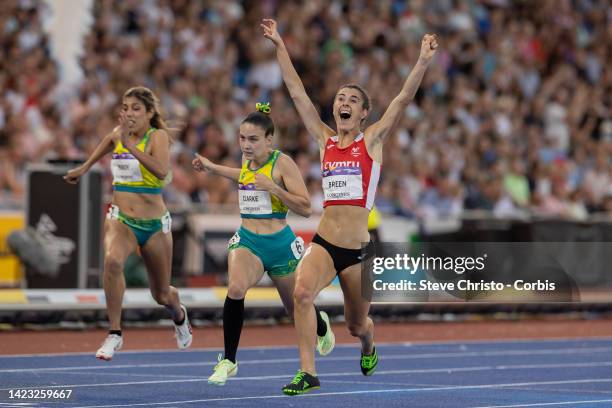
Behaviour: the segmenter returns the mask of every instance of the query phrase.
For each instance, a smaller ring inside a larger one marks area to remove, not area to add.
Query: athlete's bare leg
[[[141,249],[141,253],[147,269],[151,294],[157,303],[166,307],[170,312],[174,321],[179,322],[185,317],[180,305],[180,300],[178,290],[174,287],[170,285],[171,281],[172,245],[172,234],[159,231],[151,237]]]
[[[137,249],[137,242],[135,236],[128,226],[117,220],[111,219],[106,219],[105,224],[104,247],[104,261],[103,284],[105,295],[107,312],[110,326],[110,330],[121,330],[121,322],[122,302],[125,289],[124,266],[126,260],[129,255]]]
[[[301,370],[312,375],[316,375],[314,356],[316,341],[316,318],[314,304],[314,300],[320,291],[327,286],[335,278],[335,271],[332,258],[322,246],[312,243],[304,254],[297,268],[294,295],[294,303],[295,307],[294,316],[300,354]]]
[[[370,301],[363,298],[361,288],[361,264],[355,264],[343,270],[339,275],[339,277],[344,298],[344,310],[347,327],[351,335],[360,339],[362,346],[362,352],[365,354],[371,354],[373,350],[373,341],[374,327],[373,322],[368,315],[370,307]]]

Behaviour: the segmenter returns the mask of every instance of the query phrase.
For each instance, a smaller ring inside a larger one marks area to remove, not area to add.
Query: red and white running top
[[[363,133],[360,133],[348,147],[338,148],[338,136],[329,137],[326,144],[321,167],[322,175],[322,184],[324,195],[324,208],[331,205],[348,205],[364,207],[368,209],[372,208],[380,175],[380,163],[373,160],[367,151]]]

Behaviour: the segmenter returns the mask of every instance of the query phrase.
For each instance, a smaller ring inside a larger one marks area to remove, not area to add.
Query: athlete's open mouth
[[[339,115],[341,119],[348,119],[351,117],[351,113],[350,109],[346,108],[341,108],[339,112]]]

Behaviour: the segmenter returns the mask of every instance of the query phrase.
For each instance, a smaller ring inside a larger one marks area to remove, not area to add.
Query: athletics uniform
[[[278,277],[287,275],[294,272],[304,249],[304,243],[302,237],[297,237],[288,225],[279,231],[271,234],[256,234],[241,226],[231,239],[228,246],[229,251],[242,246],[250,251],[261,260],[265,270],[269,275]],[[281,153],[278,149],[270,154],[269,159],[259,168],[250,170],[250,160],[243,163],[239,179],[239,201],[241,218],[266,219],[285,219],[289,208],[277,197],[267,191],[257,190],[254,183],[256,174],[262,174],[273,180],[272,174],[275,165]]]
[[[349,146],[342,148],[337,145],[339,136],[332,136],[327,141],[321,166],[324,197],[324,208],[335,205],[347,205],[363,207],[370,210],[373,205],[381,167],[380,163],[374,161],[367,151],[363,133],[360,133]],[[316,233],[312,241],[324,247],[333,259],[335,270],[339,273],[348,267],[361,262],[365,258],[372,254],[372,242],[362,249],[350,249],[339,247],[330,243]]]
[[[158,178],[139,162],[119,141],[114,149],[111,162],[111,168],[113,176],[113,191],[131,192],[141,194],[161,194],[165,181]],[[118,206],[111,204],[106,219],[116,219],[128,226],[133,232],[140,246],[145,245],[149,238],[161,230],[165,233],[171,232],[171,217],[168,211],[159,218],[147,219],[132,218],[121,212]],[[151,136],[157,129],[150,128],[136,146],[138,150],[145,152]]]

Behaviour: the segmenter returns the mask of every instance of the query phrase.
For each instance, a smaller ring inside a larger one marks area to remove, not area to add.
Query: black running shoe
[[[378,358],[375,345],[371,354],[367,355],[361,354],[361,360],[360,364],[363,375],[368,376],[372,375],[375,371],[377,367],[378,362]]]
[[[299,369],[297,373],[291,383],[284,386],[282,390],[284,394],[293,396],[294,395],[300,395],[320,388],[320,383],[318,378],[300,370]]]

